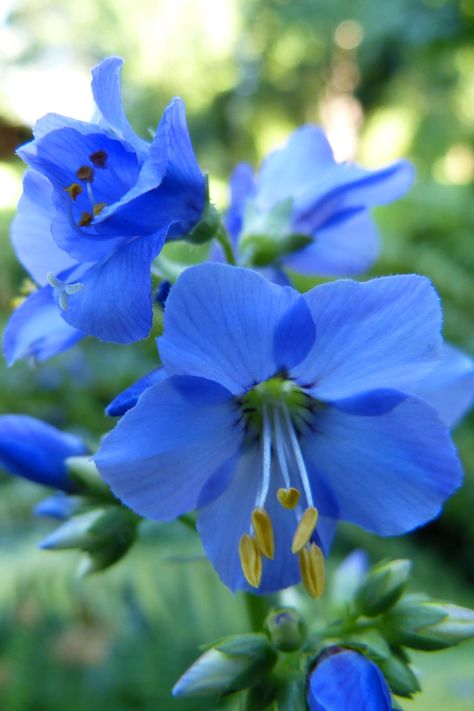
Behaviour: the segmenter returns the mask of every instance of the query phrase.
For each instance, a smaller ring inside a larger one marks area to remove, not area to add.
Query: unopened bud
[[[384,626],[390,639],[391,643],[420,650],[433,651],[453,646],[463,641],[474,637],[474,610],[414,595],[408,596],[395,606],[386,617]]]
[[[220,642],[200,656],[178,681],[172,690],[173,696],[221,696],[228,693],[248,688],[261,681],[264,676],[272,669],[276,661],[277,655],[264,634],[248,634],[227,638]]]
[[[394,560],[377,564],[370,570],[357,589],[354,598],[356,610],[360,613],[367,616],[375,616],[387,610],[395,604],[400,597],[408,581],[411,569],[411,562],[407,560]]]
[[[74,516],[61,525],[40,544],[41,548],[52,550],[71,549],[80,549],[88,554],[79,571],[82,575],[107,568],[121,558],[132,545],[136,537],[136,531],[139,519],[127,509],[116,507],[109,507],[94,510]]]
[[[296,650],[301,648],[305,640],[306,634],[306,630],[304,622],[298,611],[290,608],[281,608],[270,611],[265,623],[265,629],[274,647],[279,650],[287,652]]]

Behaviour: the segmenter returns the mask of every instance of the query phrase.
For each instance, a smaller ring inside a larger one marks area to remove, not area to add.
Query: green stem
[[[274,601],[269,596],[258,596],[246,591],[243,595],[248,617],[252,631],[257,632],[261,632],[263,628],[263,624]]]
[[[217,231],[215,235],[215,239],[219,242],[224,252],[225,257],[228,263],[235,266],[236,262],[230,241],[225,228],[221,225]]]

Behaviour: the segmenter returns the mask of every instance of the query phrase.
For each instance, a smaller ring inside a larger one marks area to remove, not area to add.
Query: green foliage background
[[[474,354],[474,267],[472,194],[474,102],[473,0],[359,0],[220,0],[12,0],[0,18],[0,247],[0,313],[4,322],[24,275],[9,246],[8,231],[22,169],[11,155],[13,148],[31,135],[17,101],[28,99],[33,116],[47,86],[22,83],[32,68],[46,72],[57,65],[85,72],[109,53],[125,57],[124,96],[131,122],[142,134],[156,124],[167,101],[176,93],[186,100],[191,131],[202,167],[210,173],[213,198],[225,207],[227,174],[239,159],[257,163],[296,126],[307,121],[322,122],[330,129],[344,116],[338,140],[358,134],[357,160],[368,166],[380,165],[404,154],[414,162],[419,179],[405,199],[376,211],[384,246],[373,274],[417,271],[429,275],[440,292],[444,303],[446,337]],[[35,545],[51,528],[50,522],[32,520],[31,507],[44,493],[34,486],[0,474],[0,711],[98,710],[105,706],[118,711],[218,709],[209,702],[172,700],[168,694],[173,683],[195,655],[197,646],[227,633],[250,629],[243,602],[223,588],[188,532],[178,525],[144,525],[142,541],[117,568],[90,581],[75,580],[75,555],[38,552]],[[21,362],[11,369],[0,363],[0,411],[28,413],[85,436],[93,444],[111,426],[102,409],[122,389],[156,364],[153,340],[124,349],[87,339],[78,349],[36,367]],[[413,556],[417,587],[460,604],[473,604],[474,549],[474,420],[471,415],[454,435],[467,470],[465,488],[450,500],[440,520],[405,539],[377,540],[348,527],[342,529],[331,560],[335,561],[356,545],[367,546],[374,560],[388,556]],[[474,701],[474,685],[469,674],[469,646],[416,660],[426,692],[404,705],[408,709],[471,709]],[[318,616],[321,607],[292,592],[286,602],[302,604],[309,619]],[[309,280],[300,280],[301,289],[312,285]],[[26,89],[15,95],[10,86]]]

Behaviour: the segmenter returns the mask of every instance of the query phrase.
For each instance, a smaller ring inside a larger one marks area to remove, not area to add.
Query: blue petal
[[[370,390],[390,388],[409,392],[438,361],[441,342],[440,334],[441,316],[439,298],[428,279],[413,274],[375,279],[364,283],[339,281],[318,286],[304,295],[312,314],[318,336],[306,359],[295,368],[292,375],[312,390],[313,396],[319,399],[336,400]]]
[[[4,332],[3,343],[3,348],[6,360],[10,366],[18,359],[31,358],[41,361],[60,353],[75,345],[85,334],[65,322],[61,317],[59,309],[53,298],[53,290],[49,285],[40,289],[25,300],[10,318]]]
[[[163,368],[158,368],[145,375],[123,391],[110,402],[105,411],[110,417],[120,416],[136,405],[137,402],[142,393],[150,386],[165,379],[167,375]]]
[[[34,507],[33,511],[36,516],[47,517],[63,520],[68,519],[71,515],[79,510],[81,503],[79,498],[68,495],[61,491],[60,491],[42,500]]]
[[[310,187],[305,195],[295,202],[293,224],[294,230],[311,234],[342,213],[387,203],[403,195],[409,188],[413,181],[414,174],[412,166],[407,161],[400,161],[385,168],[375,171],[365,170],[355,165],[343,164],[336,164],[326,177],[324,188],[320,187],[312,195]]]
[[[0,419],[0,463],[11,474],[31,480],[44,485],[68,491],[74,488],[68,476],[64,460],[69,457],[85,454],[86,449],[82,441],[77,437],[60,431],[48,424],[29,416],[21,415],[2,415]]]
[[[139,174],[139,162],[131,147],[115,138],[111,138],[97,126],[95,132],[85,135],[73,128],[66,127],[46,134],[43,138],[28,145],[19,151],[20,156],[31,167],[44,174],[63,197],[65,203],[71,203],[72,209],[79,214],[84,210],[91,211],[91,203],[86,189],[72,201],[65,191],[68,186],[78,181],[76,173],[81,166],[92,167],[90,157],[94,152],[105,151],[107,155],[107,161],[103,168],[94,169],[94,175],[91,185],[95,202],[110,205],[120,199],[135,183]]]
[[[279,369],[289,369],[295,366],[305,358],[313,345],[316,337],[316,330],[311,315],[310,311],[304,298],[301,297],[296,300],[279,321],[276,327],[274,338],[275,358],[278,365]]]
[[[187,128],[184,103],[175,97],[166,109],[161,120],[137,181],[118,203],[109,209],[104,209],[97,221],[104,233],[146,234],[162,226],[174,224],[173,234],[183,235],[190,231],[199,220],[205,207],[206,195],[206,182],[197,162]]]
[[[243,534],[250,533],[251,513],[254,508],[261,482],[262,454],[256,446],[248,446],[243,451],[231,481],[222,494],[201,509],[198,516],[198,530],[201,536],[206,553],[224,584],[233,590],[249,590],[258,594],[266,594],[277,591],[299,582],[300,576],[297,557],[291,553],[291,542],[296,526],[295,512],[284,509],[278,502],[276,492],[279,487],[285,486],[276,466],[272,474],[271,484],[265,506],[272,520],[275,537],[275,557],[272,561],[264,559],[261,584],[258,589],[252,588],[246,581],[243,575],[238,552],[240,539]]]
[[[174,377],[151,386],[145,391],[135,407],[127,412],[112,432],[103,441],[95,459],[101,475],[123,502],[141,515],[151,519],[169,520],[196,508],[202,490],[207,481],[234,453],[240,446],[242,434],[238,411],[229,392],[215,383],[198,378]]]
[[[158,341],[161,358],[166,370],[171,373],[195,375],[215,380],[234,393],[241,393],[255,384],[272,376],[277,372],[279,365],[274,352],[274,336],[276,326],[287,311],[300,297],[298,293],[290,288],[273,285],[252,271],[218,264],[205,264],[189,268],[180,277],[168,297],[164,320],[164,334]]]
[[[377,232],[373,221],[366,210],[357,210],[339,214],[316,230],[313,243],[285,258],[285,266],[303,274],[316,274],[328,276],[349,276],[363,273],[369,269],[377,258],[379,251],[379,242]]]
[[[270,154],[265,160],[257,178],[256,201],[260,209],[267,210],[279,201],[292,197],[294,206],[293,219],[293,230],[307,234],[311,234],[341,212],[382,204],[401,196],[410,186],[413,180],[413,168],[405,161],[400,161],[381,169],[371,171],[349,163],[336,163],[329,145],[321,129],[309,125],[298,128],[290,137],[285,147]]]
[[[17,213],[12,223],[11,232],[12,241],[18,258],[37,282],[42,285],[46,284],[46,276],[48,272],[59,273],[69,268],[75,264],[74,260],[65,252],[58,247],[51,233],[51,225],[55,215],[55,211],[52,199],[52,186],[46,178],[34,170],[28,170],[25,174],[23,184],[23,194],[19,202]]]
[[[420,383],[413,393],[427,402],[436,409],[442,420],[450,427],[454,427],[462,418],[472,406],[474,401],[474,359],[469,355],[449,344],[445,343],[443,347],[442,358],[438,364]]]
[[[31,151],[35,152],[37,142],[48,134],[59,129],[67,128],[71,128],[86,136],[91,133],[95,133],[101,128],[96,124],[82,121],[69,117],[54,113],[48,113],[37,121],[33,128],[34,141],[29,142],[18,149],[17,153],[22,157],[24,151],[30,152]]]
[[[121,74],[123,59],[116,57],[108,57],[92,69],[92,89],[96,105],[101,113],[102,123],[109,128],[121,138],[131,144],[138,153],[144,153],[148,148],[148,144],[138,137],[130,125],[124,111],[121,94]]]
[[[309,190],[313,196],[317,189],[320,193],[324,190],[326,183],[324,179],[335,164],[331,148],[322,130],[315,126],[307,125],[299,128],[292,133],[287,143],[284,147],[269,154],[265,159],[257,178],[257,202],[263,208],[267,208],[282,200],[292,197],[297,203]]]
[[[326,658],[319,662],[310,677],[307,699],[310,711],[366,711],[391,711],[392,706],[389,688],[381,672],[375,663],[355,651],[330,649]]]
[[[315,415],[312,431],[302,439],[302,449],[305,460],[312,474],[315,496],[321,486],[331,492],[338,505],[338,517],[381,535],[396,535],[404,533],[427,522],[438,514],[445,499],[455,491],[462,479],[462,470],[447,429],[430,406],[416,399],[406,399],[385,414],[375,415],[367,414],[370,393],[364,396],[363,414],[359,416],[328,405]],[[375,394],[377,411],[379,395]]]
[[[255,183],[253,171],[250,165],[246,163],[241,163],[236,166],[230,178],[230,205],[225,220],[225,225],[231,237],[233,244],[236,244],[238,238],[242,230],[243,222],[245,214],[245,210],[248,199],[252,197],[255,191]]]
[[[81,290],[69,296],[68,307],[62,314],[64,320],[72,326],[103,340],[121,343],[129,343],[146,337],[150,332],[153,316],[151,294],[152,287],[150,269],[151,262],[159,252],[167,234],[163,230],[161,233],[132,241],[119,249],[107,259],[85,270],[79,278],[83,286]],[[71,276],[71,283],[78,280]]]

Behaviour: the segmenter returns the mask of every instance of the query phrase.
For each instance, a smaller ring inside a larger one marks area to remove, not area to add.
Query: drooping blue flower
[[[309,677],[307,700],[310,711],[392,711],[392,705],[390,691],[383,675],[377,665],[363,655],[353,650],[338,648],[331,648],[321,655],[319,662]]]
[[[100,472],[118,497],[141,515],[155,520],[170,520],[190,510],[198,509],[198,528],[207,554],[225,584],[234,590],[254,588],[266,594],[303,580],[311,595],[320,594],[323,583],[323,560],[338,520],[348,521],[381,535],[400,535],[437,516],[444,500],[459,486],[462,471],[447,429],[431,407],[410,393],[439,360],[441,318],[439,300],[428,279],[417,276],[393,276],[360,283],[347,280],[321,285],[302,295],[291,288],[272,284],[253,271],[216,264],[194,266],[183,273],[169,294],[164,319],[164,333],[158,344],[166,378],[148,388],[104,440],[95,459]]]
[[[88,123],[53,114],[47,115],[36,124],[33,140],[17,152],[29,167],[24,180],[24,190],[12,228],[13,243],[20,260],[41,289],[22,304],[7,328],[4,346],[8,362],[31,355],[40,360],[65,349],[85,333],[105,340],[126,343],[145,337],[150,331],[152,320],[152,304],[150,264],[160,251],[166,238],[187,234],[199,221],[206,204],[206,181],[196,161],[187,127],[183,102],[175,97],[167,107],[151,142],[146,142],[136,135],[125,117],[120,96],[121,58],[109,57],[93,70],[92,89],[99,114],[98,123]],[[49,320],[54,303],[58,314]],[[59,319],[65,324],[61,331]]]
[[[413,181],[413,169],[407,161],[399,161],[379,170],[366,170],[353,163],[337,163],[323,131],[314,125],[305,125],[294,131],[284,147],[268,154],[256,176],[249,164],[242,163],[237,166],[230,180],[231,198],[226,225],[241,261],[246,264],[246,253],[253,250],[263,236],[273,232],[274,242],[280,242],[283,250],[282,255],[272,268],[288,267],[298,272],[311,275],[356,275],[364,272],[372,265],[378,254],[378,239],[376,229],[369,212],[369,208],[390,202],[404,194]],[[291,235],[306,236],[308,244],[285,254],[282,242]]]
[[[68,492],[72,491],[74,487],[68,475],[65,460],[70,457],[86,454],[87,450],[81,439],[71,434],[63,432],[40,420],[29,416],[9,414],[0,416],[0,464],[11,474],[25,478],[43,485],[56,488]]]

